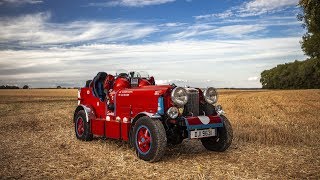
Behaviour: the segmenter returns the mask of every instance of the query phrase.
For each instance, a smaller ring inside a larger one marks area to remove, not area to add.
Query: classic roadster
[[[231,145],[233,134],[231,124],[225,116],[221,106],[216,104],[218,99],[218,95],[216,89],[211,87],[205,89],[186,87],[178,87],[174,84],[168,85],[155,85],[154,77],[140,72],[132,72],[120,71],[113,75],[104,72],[100,72],[95,76],[93,80],[88,80],[85,87],[81,88],[78,92],[78,105],[74,113],[75,134],[78,139],[86,141],[92,140],[93,136],[97,136],[128,141],[134,147],[138,157],[146,161],[154,162],[159,161],[164,154],[168,143],[175,145],[180,143],[185,139],[196,139],[200,140],[205,148],[211,151],[224,151]]]

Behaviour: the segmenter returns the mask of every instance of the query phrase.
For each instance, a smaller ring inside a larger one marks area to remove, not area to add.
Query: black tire
[[[75,133],[77,138],[81,140],[87,141],[91,141],[93,138],[93,136],[90,131],[90,125],[87,121],[86,115],[84,111],[85,110],[80,110],[77,114],[75,118]],[[79,121],[82,121],[82,127],[84,128],[81,128],[81,122]]]
[[[207,149],[211,151],[215,151],[222,152],[226,150],[231,145],[233,137],[233,132],[232,127],[229,121],[225,116],[221,115],[221,117],[223,120],[223,127],[219,128],[217,128],[217,136],[205,138],[202,138],[201,141],[204,147]]]
[[[146,116],[145,116],[138,119],[134,126],[132,136],[133,134],[133,145],[136,151],[138,157],[146,161],[153,162],[159,161],[162,157],[164,155],[167,143],[167,140],[165,130],[161,121],[156,119],[152,119]],[[144,130],[144,129],[148,130],[149,138],[149,146],[148,151],[144,152],[143,151],[139,146],[139,140],[140,136],[138,137],[139,132]]]
[[[211,104],[206,103],[203,107],[203,109],[205,113],[205,115],[216,115],[217,114],[215,110],[215,107]]]

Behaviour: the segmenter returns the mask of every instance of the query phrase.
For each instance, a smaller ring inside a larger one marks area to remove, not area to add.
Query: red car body
[[[159,155],[156,157],[145,153],[150,151],[156,143],[155,137],[159,135],[164,134],[162,138],[166,146],[167,143],[176,144],[181,143],[183,139],[189,138],[194,138],[207,139],[220,136],[219,129],[225,129],[227,119],[223,116],[222,109],[214,108],[219,106],[215,106],[207,103],[201,89],[197,88],[180,88],[182,95],[176,97],[189,100],[184,106],[177,106],[171,98],[175,98],[172,94],[176,86],[174,85],[154,85],[154,77],[135,77],[128,74],[123,76],[116,76],[108,75],[102,79],[106,98],[101,97],[95,92],[98,75],[95,78],[87,87],[81,88],[78,93],[78,106],[75,111],[74,116],[76,136],[80,139],[87,140],[91,140],[93,136],[99,136],[114,139],[119,139],[130,142],[136,148],[138,156],[143,159],[149,161],[156,161],[160,159]],[[143,120],[158,123],[157,128],[152,132],[152,125],[143,125]],[[232,130],[228,129],[227,133],[231,134],[231,141],[229,137],[227,146],[220,149],[223,151],[228,148],[231,143],[232,137]],[[139,121],[140,127],[134,135],[134,131],[137,121]],[[89,136],[85,139],[81,138],[82,135]],[[168,112],[172,106],[173,111]],[[162,130],[162,125],[165,132],[159,132],[164,130]],[[80,110],[84,115],[79,114]],[[156,149],[153,153],[156,154]]]

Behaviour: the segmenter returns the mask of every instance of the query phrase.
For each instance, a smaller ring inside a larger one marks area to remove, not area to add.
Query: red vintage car
[[[128,141],[134,147],[138,157],[146,161],[154,162],[160,160],[164,154],[168,143],[175,145],[180,143],[185,139],[199,139],[205,148],[212,151],[224,151],[231,145],[233,134],[230,122],[225,116],[221,106],[216,104],[218,97],[216,89],[211,87],[205,89],[186,87],[178,87],[174,84],[168,85],[155,85],[155,81],[152,76],[144,75],[146,73],[120,71],[113,75],[103,72],[99,72],[92,81],[87,81],[86,86],[82,88],[78,92],[78,106],[74,113],[75,133],[77,138],[86,141],[92,140],[93,136],[97,136]]]

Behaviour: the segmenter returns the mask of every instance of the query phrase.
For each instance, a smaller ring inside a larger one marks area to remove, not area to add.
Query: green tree
[[[29,89],[29,86],[28,85],[24,85],[23,88],[24,89]]]
[[[318,0],[299,0],[299,4],[302,9],[302,13],[304,14],[298,14],[298,19],[304,23],[302,26],[306,28],[307,32],[303,35],[301,43],[303,51],[305,52],[305,54],[313,58],[319,58],[320,56],[320,1]]]
[[[320,88],[320,60],[315,58],[311,58],[304,61],[296,61],[291,63],[281,64],[269,70],[265,70],[261,73],[261,77],[260,81],[262,85],[262,88],[271,89],[301,89]]]

